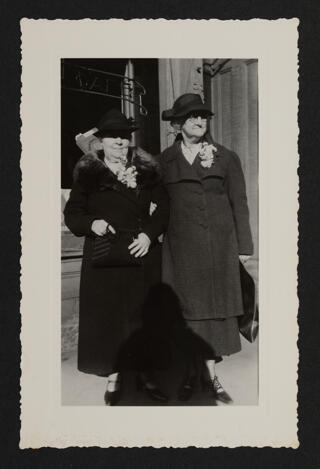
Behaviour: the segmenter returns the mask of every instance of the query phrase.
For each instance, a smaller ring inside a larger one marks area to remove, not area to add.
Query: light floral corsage
[[[209,145],[207,142],[203,142],[202,146],[199,152],[199,156],[201,160],[201,165],[206,168],[210,168],[214,163],[215,157],[215,153],[217,152],[217,148],[212,144]]]
[[[129,188],[133,188],[133,189],[137,187],[137,182],[136,180],[137,176],[137,172],[136,167],[133,165],[126,168],[121,169],[117,174],[117,178],[120,182],[124,184]]]

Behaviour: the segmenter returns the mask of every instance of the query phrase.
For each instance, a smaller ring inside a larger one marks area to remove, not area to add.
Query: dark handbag
[[[135,236],[137,235],[137,232],[132,230],[124,231],[117,231],[115,234],[108,232],[103,236],[96,236],[93,241],[93,245],[91,263],[93,267],[114,267],[137,266],[141,266],[143,261],[142,258],[137,258],[130,254],[128,247],[133,241]]]
[[[242,293],[244,315],[238,317],[239,330],[243,337],[249,341],[249,342],[253,343],[256,338],[258,334],[259,324],[259,318],[258,307],[256,299],[255,283],[252,277],[247,271],[240,261],[240,277]]]

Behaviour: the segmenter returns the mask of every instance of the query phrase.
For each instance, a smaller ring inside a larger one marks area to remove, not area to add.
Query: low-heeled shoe
[[[223,403],[228,404],[233,402],[233,401],[231,397],[224,389],[219,381],[217,376],[213,377],[215,378],[209,380],[205,382],[205,387],[212,395],[214,399]]]

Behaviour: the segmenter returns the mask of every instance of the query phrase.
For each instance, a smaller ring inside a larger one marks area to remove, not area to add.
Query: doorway
[[[136,93],[135,98],[135,104],[131,105],[131,115],[138,123],[139,129],[135,134],[135,143],[154,156],[160,152],[159,88],[158,69],[158,59],[74,59],[70,58],[61,60],[61,188],[70,189],[72,185],[72,173],[75,165],[83,153],[76,145],[75,138],[77,134],[86,132],[96,126],[97,122],[106,111],[115,107],[128,115],[128,109],[124,95],[122,77],[128,76],[128,67],[132,77],[138,85],[140,90],[144,90],[140,96]]]

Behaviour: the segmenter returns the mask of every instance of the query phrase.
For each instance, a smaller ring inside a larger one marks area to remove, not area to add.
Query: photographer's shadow
[[[199,377],[204,367],[204,358],[212,353],[211,347],[200,337],[188,328],[182,313],[179,299],[171,287],[163,283],[159,283],[150,289],[143,306],[141,327],[134,332],[122,346],[119,356],[119,367],[125,378],[125,391],[119,405],[154,405],[158,403],[150,401],[145,394],[137,392],[136,382],[139,375],[144,374],[153,376],[158,386],[169,398],[167,405],[206,405],[201,397],[188,403],[179,401],[177,397],[178,390],[188,373],[192,370],[193,375]],[[211,398],[210,405],[215,405]]]

